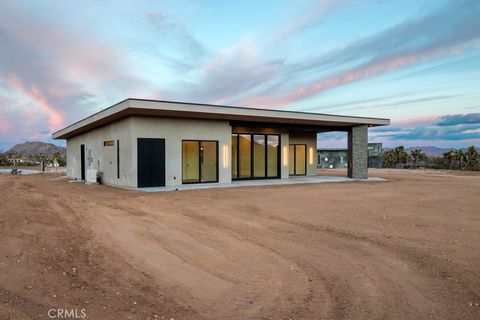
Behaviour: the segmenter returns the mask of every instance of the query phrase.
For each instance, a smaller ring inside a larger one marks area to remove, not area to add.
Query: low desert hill
[[[36,141],[30,141],[32,142],[27,142],[15,145],[10,149],[6,152],[15,152],[20,155],[24,156],[28,156],[36,154],[44,154],[50,156],[57,152],[59,152],[62,156],[66,156],[66,148],[64,147],[58,146],[54,144]]]

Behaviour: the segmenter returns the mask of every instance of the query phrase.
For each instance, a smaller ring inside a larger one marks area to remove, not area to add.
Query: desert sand
[[[370,175],[389,179],[385,182],[358,182],[235,188],[146,193],[103,186],[90,186],[70,182],[59,174],[39,174],[27,176],[0,175],[0,319],[48,319],[47,313],[50,308],[85,309],[89,319],[480,319],[480,176],[474,173],[413,170],[371,170]]]

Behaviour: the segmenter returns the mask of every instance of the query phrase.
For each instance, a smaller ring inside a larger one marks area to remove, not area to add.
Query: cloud
[[[478,140],[480,143],[480,122],[478,113],[471,113],[469,114],[462,114],[444,115],[436,117],[429,117],[421,119],[412,119],[398,123],[393,124],[392,126],[376,128],[370,129],[371,136],[388,140],[425,140],[436,141],[440,140],[447,141],[456,140],[460,141],[467,140]]]
[[[293,19],[282,28],[274,38],[273,42],[274,44],[287,39],[295,35],[304,31],[309,27],[318,23],[328,15],[334,12],[339,9],[343,6],[350,1],[342,0],[326,0],[322,1],[319,1],[304,14],[298,17]]]
[[[328,0],[317,3],[302,15],[298,17],[294,17],[269,40],[261,41],[267,44],[262,48],[257,44],[253,37],[246,35],[225,50],[216,54],[201,67],[196,81],[179,83],[177,87],[183,91],[170,92],[170,96],[180,100],[199,101],[222,104],[232,104],[237,103],[250,105],[244,102],[249,94],[253,94],[281,75],[281,71],[285,68],[284,60],[280,59],[274,60],[261,58],[263,51],[275,50],[275,47],[292,37],[306,30],[343,6],[350,1],[344,0]],[[174,23],[172,23],[168,17],[161,13],[152,13],[146,17],[158,26],[160,30],[172,30],[179,27]],[[161,58],[180,70],[189,71],[193,68],[184,59],[179,59],[161,56]]]
[[[471,113],[467,114],[448,115],[441,117],[437,123],[438,126],[450,126],[454,125],[471,124],[479,124],[480,126],[480,113]]]
[[[203,101],[220,104],[227,103],[232,100],[232,97],[236,97],[272,79],[277,73],[282,64],[282,61],[263,61],[259,56],[255,42],[251,37],[244,37],[229,48],[217,54],[206,64],[202,68],[199,72],[198,81],[180,84],[179,87],[182,92],[178,92],[177,95],[181,100],[184,97],[192,101]]]
[[[11,130],[12,127],[9,121],[2,115],[0,118],[0,133],[6,133]]]
[[[368,110],[380,109],[384,110],[397,108],[398,107],[415,107],[422,103],[429,102],[439,101],[452,99],[460,97],[462,95],[433,95],[435,96],[419,97],[420,98],[403,99],[392,102],[388,102],[373,104],[368,104]],[[355,104],[370,102],[375,102],[395,98],[401,96],[405,96],[408,94],[402,94],[400,95],[393,95],[387,98],[369,99],[360,100],[356,103],[352,102],[343,104],[337,104],[329,106],[324,106],[320,108],[325,111],[329,109],[334,109],[336,112],[343,111],[341,112],[358,110],[359,106]],[[314,110],[319,109],[318,105],[317,107],[307,109],[303,108],[302,111],[309,110]],[[356,106],[352,106],[353,103]]]
[[[8,82],[12,88],[21,94],[27,97],[48,116],[49,128],[52,132],[60,129],[63,125],[63,118],[49,103],[42,92],[37,85],[33,85],[28,90],[24,85],[21,79],[14,74],[9,76]]]
[[[439,55],[439,52],[426,52],[404,56],[399,56],[391,59],[380,61],[375,61],[325,78],[317,81],[306,86],[301,86],[293,91],[284,94],[280,94],[275,97],[257,97],[246,101],[245,104],[257,105],[261,105],[265,107],[275,107],[287,105],[292,103],[309,97],[321,92],[357,81],[373,77],[377,75],[392,71],[411,64],[420,62]]]
[[[199,63],[207,55],[207,50],[204,46],[186,26],[179,21],[172,18],[162,12],[150,12],[145,15],[145,19],[154,30],[154,36],[149,41],[150,50],[153,55],[158,58],[171,67],[183,71],[188,71],[197,67]],[[164,48],[168,48],[167,52],[171,52],[173,48],[178,49],[170,53],[165,53]]]
[[[471,1],[453,1],[437,12],[415,20],[410,20],[391,28],[355,42],[347,46],[303,63],[287,66],[282,73],[282,80],[257,94],[239,102],[242,104],[267,107],[275,107],[288,105],[334,88],[367,79],[413,65],[446,57],[460,55],[471,49],[478,49],[480,41],[480,3]],[[292,90],[287,91],[282,84],[293,84],[297,78],[304,78],[306,72],[311,74],[335,66],[339,68],[342,64],[349,66],[342,71],[331,74],[297,86]]]
[[[0,101],[2,105],[2,115],[15,123],[15,128],[3,130],[2,139],[19,139],[47,135],[42,133],[47,128],[54,131],[89,114],[100,105],[124,98],[126,94],[140,91],[147,86],[147,82],[131,74],[125,56],[117,48],[89,33],[88,28],[75,28],[74,24],[60,25],[53,20],[44,18],[39,12],[23,7],[19,2],[5,2],[0,11],[0,50],[1,54],[0,65]],[[110,94],[115,97],[109,99]]]
[[[462,132],[465,134],[480,134],[480,128],[476,129],[466,130]]]

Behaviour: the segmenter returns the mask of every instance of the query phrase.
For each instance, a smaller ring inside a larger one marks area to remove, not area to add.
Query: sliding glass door
[[[279,178],[280,166],[280,135],[267,135],[267,178]]]
[[[218,182],[218,141],[187,140],[183,140],[182,143],[182,183]]]
[[[265,135],[253,135],[253,168],[254,178],[265,178],[266,153],[265,152]]]
[[[289,147],[289,175],[306,175],[306,149],[307,149],[305,144],[290,144]]]
[[[251,176],[252,163],[251,154],[251,135],[240,134],[242,135],[237,135],[238,141],[238,176],[240,179],[245,178],[250,178]]]
[[[255,179],[276,178],[280,177],[280,135],[252,134],[232,134],[232,179]]]
[[[200,175],[200,170],[199,153],[200,147],[198,141],[182,141],[182,182],[185,183],[198,182]]]

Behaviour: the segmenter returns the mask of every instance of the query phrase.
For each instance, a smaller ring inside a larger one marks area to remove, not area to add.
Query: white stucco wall
[[[103,172],[103,180],[105,184],[128,186],[132,186],[132,181],[136,181],[136,167],[133,166],[133,161],[136,160],[136,154],[133,153],[133,146],[137,144],[131,133],[132,119],[127,118],[69,139],[67,141],[67,174],[70,178],[81,179],[80,150],[83,143],[85,146],[85,170],[94,169]],[[117,178],[117,140],[120,140],[120,179]],[[107,147],[102,144],[107,140],[114,140],[116,145]]]
[[[219,183],[227,183],[231,181],[230,163],[231,159],[231,128],[228,121],[223,121],[165,118],[139,117],[131,117],[94,130],[67,140],[67,175],[72,178],[81,179],[80,166],[80,145],[85,144],[86,170],[92,168],[103,172],[103,180],[105,184],[133,187],[137,187],[137,138],[165,138],[165,147],[166,185],[182,185],[182,140],[213,140],[218,141],[219,149]],[[117,178],[117,169],[116,146],[117,140],[120,140],[120,179]],[[107,140],[115,140],[115,146],[107,147],[102,144]]]
[[[218,141],[219,179],[219,183],[226,183],[231,182],[231,171],[230,167],[231,159],[231,127],[228,121],[166,118],[138,117],[132,117],[132,135],[136,138],[165,138],[165,147],[166,185],[182,185],[182,140],[213,140]],[[132,167],[137,168],[137,157],[134,157]],[[135,142],[132,153],[137,154],[137,146]],[[135,176],[133,183],[136,187],[137,181]]]
[[[80,145],[85,144],[86,170],[90,168],[103,172],[103,180],[105,184],[132,187],[137,187],[137,138],[165,138],[165,160],[166,172],[165,181],[167,186],[182,185],[182,140],[211,140],[218,141],[219,183],[231,183],[231,138],[232,128],[228,121],[150,117],[132,116],[67,140],[67,175],[72,178],[80,179]],[[316,151],[316,133],[304,132],[290,132],[278,129],[262,129],[236,128],[235,132],[264,133],[276,133],[281,135],[281,178],[286,180],[289,176],[289,144],[307,144],[307,175],[316,175],[315,155]],[[117,178],[117,140],[120,140],[120,178]],[[103,142],[109,140],[115,140],[115,146],[104,146]]]
[[[317,136],[316,132],[290,132],[289,137],[289,144],[306,144],[307,148],[307,168],[306,173],[308,176],[312,176],[316,175],[316,160],[317,140]],[[288,173],[288,166],[287,168],[287,175]]]

